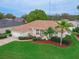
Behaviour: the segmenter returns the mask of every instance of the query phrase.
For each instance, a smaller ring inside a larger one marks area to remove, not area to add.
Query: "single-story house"
[[[44,35],[42,33],[44,30],[50,27],[54,29],[55,29],[55,28],[58,24],[57,25],[56,21],[48,20],[38,20],[34,21],[30,23],[19,26],[18,26],[14,28],[13,28],[12,32],[12,36],[17,38],[21,36],[29,36],[30,35],[38,37],[44,37]],[[54,34],[60,37],[60,33],[61,35],[60,31],[56,34]],[[64,34],[64,36],[68,34],[69,34],[69,33],[65,31]],[[58,30],[58,29],[57,28],[57,30]]]

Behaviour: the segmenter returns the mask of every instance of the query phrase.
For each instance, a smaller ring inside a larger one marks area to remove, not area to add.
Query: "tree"
[[[11,31],[7,29],[5,32],[5,33],[7,36],[11,36]]]
[[[61,19],[61,15],[57,14],[55,15],[49,15],[49,19],[52,20],[57,20]]]
[[[46,14],[43,10],[39,10],[37,9],[33,11],[31,11],[27,16],[26,22],[27,20],[27,22],[31,22],[35,20],[47,20],[48,18],[48,16]]]
[[[55,32],[56,34],[55,30],[50,27],[47,29],[47,30],[49,37],[50,39]]]
[[[70,19],[71,17],[72,16],[67,13],[63,13],[61,16],[62,19]]]
[[[79,34],[79,27],[77,27],[72,30],[75,34]]]
[[[26,22],[27,24],[26,18],[27,20],[27,14],[26,14],[21,17],[21,18],[25,19],[23,20],[25,24]]]
[[[27,14],[26,14],[21,17],[21,18],[26,19],[27,19]]]
[[[0,19],[3,19],[4,18],[4,14],[0,12]]]
[[[79,6],[78,4],[77,9],[79,12]],[[79,20],[79,16],[78,14],[78,18]]]
[[[72,26],[73,25],[66,20],[64,19],[59,22],[57,22],[58,26],[56,26],[56,28],[60,28],[61,30],[61,36],[60,41],[60,45],[62,45],[63,36],[64,30],[68,31],[70,29],[68,28]]]
[[[79,4],[77,7],[78,11],[79,9]]]
[[[50,27],[45,31],[44,30],[44,34],[47,38],[51,38],[53,34],[57,33],[55,31],[55,30]]]
[[[5,18],[10,18],[8,19],[12,18],[13,19],[17,17],[12,14],[9,13],[5,15]]]

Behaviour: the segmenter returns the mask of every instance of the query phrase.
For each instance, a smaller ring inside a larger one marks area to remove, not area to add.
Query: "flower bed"
[[[79,39],[79,35],[77,35],[78,40]]]
[[[59,47],[64,48],[68,47],[69,46],[71,42],[69,40],[69,45],[63,43],[60,47],[60,43],[59,42],[55,42],[50,40],[36,40],[38,41],[33,41],[34,43],[45,44],[52,44]]]

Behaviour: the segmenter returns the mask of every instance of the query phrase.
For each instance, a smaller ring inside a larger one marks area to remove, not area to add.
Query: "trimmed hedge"
[[[28,40],[30,38],[26,37],[20,37],[17,39],[22,40]]]
[[[18,37],[19,40],[25,40],[32,39],[32,36],[24,37],[20,36],[22,37]]]

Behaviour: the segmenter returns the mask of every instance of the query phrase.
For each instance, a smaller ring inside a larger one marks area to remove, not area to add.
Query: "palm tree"
[[[76,8],[78,10],[78,14],[79,12],[79,6],[78,4]],[[78,28],[78,23],[77,26]],[[79,18],[79,14],[78,15]]]
[[[43,35],[44,34],[48,39],[52,37],[52,35],[56,33],[55,30],[50,27],[45,31],[44,31]]]
[[[62,44],[63,36],[64,30],[69,31],[69,27],[73,26],[72,25],[72,24],[68,22],[69,21],[64,19],[56,23],[59,25],[55,27],[58,28],[62,29],[60,30],[61,34],[60,43],[61,46]]]
[[[46,38],[44,39],[48,40],[48,36],[47,38],[48,33],[49,32],[45,31],[43,33]]]
[[[51,36],[57,32],[52,28],[50,26],[47,30],[49,37],[49,38],[53,37]]]

